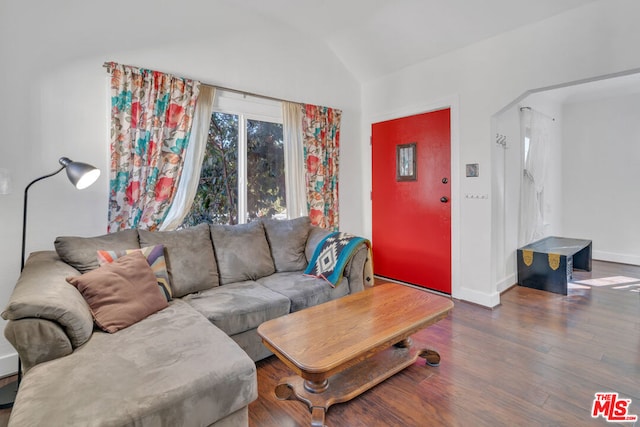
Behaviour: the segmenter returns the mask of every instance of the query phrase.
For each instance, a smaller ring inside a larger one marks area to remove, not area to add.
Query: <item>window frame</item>
[[[212,117],[214,113],[234,115],[238,117],[238,216],[237,220],[238,224],[245,224],[247,221],[247,184],[248,180],[247,159],[248,152],[247,147],[247,120],[253,120],[274,123],[283,125],[282,106],[282,102],[274,100],[247,95],[230,91],[220,90],[216,95],[212,112]],[[286,174],[286,169],[282,172]]]

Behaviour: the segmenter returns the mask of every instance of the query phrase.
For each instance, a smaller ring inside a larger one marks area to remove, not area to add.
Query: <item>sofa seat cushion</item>
[[[290,272],[276,273],[270,276],[259,279],[257,282],[270,289],[287,297],[291,302],[291,312],[293,312],[338,298],[349,294],[349,286],[348,279],[344,276],[338,287],[334,288],[325,280],[303,275],[302,271]]]
[[[167,308],[116,334],[95,332],[87,343],[68,356],[37,365],[25,374],[9,422],[10,426],[36,425],[63,426],[200,426],[209,425],[242,408],[257,398],[256,366],[236,343],[183,301],[173,300]]]
[[[230,336],[258,327],[263,322],[289,313],[290,307],[290,300],[285,296],[268,289],[253,281],[247,281],[224,285],[184,297],[183,300],[189,304],[215,325]]]

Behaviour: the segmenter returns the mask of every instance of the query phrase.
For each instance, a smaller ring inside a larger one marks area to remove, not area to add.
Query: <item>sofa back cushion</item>
[[[141,246],[150,246],[161,244],[165,246],[165,258],[171,286],[173,297],[181,297],[188,294],[214,287],[219,285],[218,270],[209,231],[209,227],[206,223],[194,227],[172,231],[153,231],[139,230]]]
[[[54,245],[59,257],[68,264],[75,268],[82,273],[88,272],[98,267],[97,250],[107,250],[111,251],[132,249],[140,247],[138,239],[138,231],[134,229],[129,229],[106,235],[91,237],[62,236],[56,238]]]
[[[334,231],[315,226],[311,226],[309,234],[305,248],[305,254],[307,261],[310,261],[313,255],[318,244],[327,236]]]
[[[275,273],[275,268],[262,222],[257,221],[252,223],[237,225],[211,225],[210,227],[213,244],[220,274],[220,285],[249,280],[254,280]]]
[[[308,264],[305,255],[305,246],[309,234],[310,226],[310,222],[309,217],[301,217],[290,220],[279,220],[271,219],[263,221],[267,239],[269,243],[275,267],[277,272],[287,272],[304,270]]]

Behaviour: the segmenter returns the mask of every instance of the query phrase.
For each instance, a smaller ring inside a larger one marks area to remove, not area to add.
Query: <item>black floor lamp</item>
[[[54,172],[40,177],[30,182],[26,187],[24,191],[23,223],[22,230],[22,253],[20,271],[22,272],[25,262],[27,211],[28,191],[31,186],[37,182],[55,175],[65,169],[69,180],[78,189],[83,189],[88,187],[94,183],[98,178],[100,174],[100,170],[88,164],[79,162],[75,162],[66,157],[59,158],[61,167]],[[20,359],[18,359],[18,380],[8,384],[0,388],[0,409],[3,409],[12,407],[22,378],[22,372]]]

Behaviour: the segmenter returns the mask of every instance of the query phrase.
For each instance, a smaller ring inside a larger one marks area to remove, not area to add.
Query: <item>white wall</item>
[[[0,167],[12,171],[13,194],[0,196],[0,308],[5,306],[19,273],[22,191],[29,181],[56,169],[61,155],[93,164],[102,169],[102,176],[94,186],[79,192],[68,183],[64,173],[36,184],[29,192],[29,219],[27,252],[53,248],[53,241],[57,235],[97,235],[106,233],[108,190],[108,131],[109,99],[107,77],[103,62],[112,61],[160,70],[218,85],[295,101],[325,105],[342,109],[340,193],[341,228],[362,235],[363,206],[356,202],[362,195],[362,160],[360,156],[360,85],[326,47],[280,24],[245,15],[231,4],[212,0],[204,11],[189,8],[187,3],[161,2],[149,11],[137,10],[137,3],[120,1],[131,15],[120,19],[116,5],[78,2],[68,9],[69,23],[48,20],[47,3],[35,10],[18,2],[3,4],[0,16],[0,55],[4,64],[0,69],[0,126],[3,132],[0,144]],[[0,376],[17,371],[17,361],[13,348],[4,339],[0,339]]]
[[[506,137],[506,150],[494,142],[492,148],[493,173],[492,194],[492,229],[493,247],[492,251],[495,265],[495,280],[497,292],[502,292],[517,283],[517,268],[516,251],[522,244],[519,240],[520,206],[520,192],[523,163],[523,144],[521,132],[521,117],[520,108],[525,106],[554,119],[549,125],[550,147],[550,156],[547,165],[547,174],[544,186],[544,236],[562,235],[563,201],[562,171],[563,167],[562,114],[562,103],[542,92],[530,95],[495,116],[492,142],[498,133]]]
[[[371,123],[379,117],[427,104],[452,96],[459,98],[459,130],[459,146],[458,175],[451,178],[459,183],[459,194],[452,194],[452,204],[460,210],[460,221],[452,227],[457,228],[460,250],[452,255],[454,264],[460,266],[460,277],[452,283],[453,296],[492,307],[499,303],[498,281],[495,272],[495,246],[492,242],[492,215],[491,156],[493,140],[491,116],[529,90],[639,68],[640,58],[637,54],[640,32],[635,18],[640,15],[640,3],[632,0],[602,0],[520,29],[515,30],[411,67],[363,85],[363,155],[370,161],[368,138]],[[463,176],[465,163],[480,163],[480,177],[471,179]],[[371,224],[371,204],[367,197],[362,197],[367,215],[366,229],[370,236]],[[489,194],[489,200],[466,199],[462,196],[468,193]],[[370,167],[362,176],[370,189]]]
[[[564,106],[564,124],[563,171],[564,193],[563,201],[564,219],[562,227],[565,235],[573,237],[593,240],[593,257],[597,259],[640,265],[640,223],[637,216],[640,211],[640,192],[638,185],[640,178],[640,93],[578,103],[571,103]]]
[[[521,179],[522,173],[522,148],[520,124],[519,103],[495,116],[491,139],[492,143],[492,238],[492,252],[495,257],[495,278],[498,292],[505,290],[516,282],[517,270],[514,250],[518,245],[519,214],[514,216],[513,212],[519,212]],[[502,136],[503,145],[496,143],[498,135]]]
[[[640,191],[636,186],[640,169],[640,124],[636,119],[640,114],[640,93],[637,85],[629,86],[628,93],[621,95],[614,85],[609,92],[595,91],[593,83],[586,84],[540,92],[528,96],[496,116],[496,132],[506,135],[508,150],[502,150],[496,145],[493,149],[494,168],[493,197],[494,250],[498,290],[502,291],[517,281],[517,270],[515,252],[518,246],[518,215],[503,215],[503,202],[507,212],[518,212],[521,145],[518,113],[520,106],[526,105],[555,118],[551,128],[553,144],[552,155],[547,168],[548,174],[545,186],[545,236],[554,235],[592,240],[594,247],[593,259],[640,265],[640,242],[636,237],[640,231],[636,213],[640,210]],[[588,94],[589,101],[581,100],[585,95],[574,101],[562,101],[569,92]],[[506,185],[506,194],[501,193]]]

